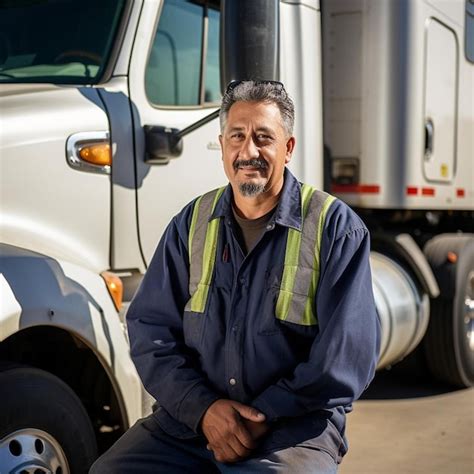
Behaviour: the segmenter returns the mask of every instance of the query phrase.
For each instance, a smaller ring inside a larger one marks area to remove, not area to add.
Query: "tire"
[[[426,359],[431,372],[437,379],[459,387],[470,387],[474,385],[474,234],[442,234],[429,241],[425,247],[424,252],[432,268],[439,285],[441,294],[438,298],[431,300],[430,322],[423,342]],[[458,258],[452,262],[447,259],[450,251]]]
[[[8,369],[0,372],[0,471],[8,473],[13,472],[25,472],[63,474],[86,474],[90,466],[97,456],[96,438],[88,415],[79,398],[64,382],[55,376],[39,369],[21,367]]]

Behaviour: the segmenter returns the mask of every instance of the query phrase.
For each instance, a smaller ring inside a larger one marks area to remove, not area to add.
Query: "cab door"
[[[425,75],[425,135],[424,174],[427,181],[449,182],[453,179],[455,171],[456,145],[458,62],[458,44],[454,31],[432,17],[426,24]]]
[[[196,196],[227,183],[221,161],[221,154],[218,140],[219,130],[218,117],[183,138],[183,153],[177,158],[171,159],[167,164],[153,165],[145,163],[145,126],[159,126],[182,129],[204,117],[217,109],[221,98],[219,74],[219,1],[163,0],[144,2],[130,63],[129,87],[134,126],[138,223],[141,247],[146,263],[149,263],[159,239],[171,219],[182,207]]]

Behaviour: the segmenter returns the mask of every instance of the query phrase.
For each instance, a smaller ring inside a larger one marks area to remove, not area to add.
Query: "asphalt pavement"
[[[412,378],[385,371],[378,374],[362,399],[355,403],[353,412],[348,415],[347,433],[349,440],[350,448],[339,470],[339,474],[474,474],[474,389],[454,389],[449,386],[418,378]]]

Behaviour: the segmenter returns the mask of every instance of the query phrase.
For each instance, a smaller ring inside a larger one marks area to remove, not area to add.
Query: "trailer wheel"
[[[439,285],[441,293],[439,297],[431,301],[431,309],[429,326],[424,341],[424,348],[427,361],[430,370],[435,377],[441,380],[460,387],[469,387],[474,385],[474,234],[444,234],[431,239],[425,247],[424,252],[432,268]]]
[[[0,465],[4,473],[26,473],[79,474],[87,473],[90,466],[97,456],[97,452],[95,435],[87,413],[78,397],[65,383],[55,376],[39,369],[22,367],[8,369],[0,372]]]

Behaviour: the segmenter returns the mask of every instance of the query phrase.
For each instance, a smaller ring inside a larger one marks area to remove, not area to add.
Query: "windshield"
[[[65,84],[93,84],[98,82],[107,62],[121,15],[126,0],[0,0],[0,83],[27,82]]]

